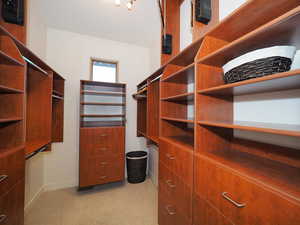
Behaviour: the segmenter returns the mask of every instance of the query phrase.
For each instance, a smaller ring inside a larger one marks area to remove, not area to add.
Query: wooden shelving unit
[[[1,181],[0,190],[0,213],[7,217],[3,222],[12,225],[22,225],[24,221],[25,166],[25,159],[33,157],[35,154],[51,148],[51,131],[54,132],[51,126],[52,120],[51,113],[53,112],[52,101],[52,91],[53,87],[52,82],[55,71],[33,53],[26,46],[26,21],[24,26],[7,23],[1,18],[0,23],[0,116],[0,169],[7,178]],[[63,126],[63,114],[61,120],[61,126]]]
[[[124,180],[125,172],[125,136],[126,114],[126,84],[116,83],[110,83],[89,81],[81,80],[80,115],[80,139],[79,182],[79,189],[106,183],[115,182]]]
[[[148,82],[163,74],[160,80],[159,173],[159,225],[181,224],[254,224],[261,221],[283,225],[290,223],[300,223],[298,216],[300,212],[300,183],[298,177],[300,166],[300,150],[250,140],[240,139],[235,136],[235,130],[281,136],[289,138],[299,138],[300,125],[283,124],[279,121],[273,124],[247,121],[234,121],[234,98],[238,96],[261,93],[268,93],[269,99],[273,92],[300,89],[300,70],[289,71],[230,84],[224,84],[222,66],[233,58],[256,49],[278,45],[293,45],[300,49],[299,35],[300,7],[299,1],[280,0],[269,4],[263,0],[249,1],[222,21],[213,26],[208,27],[204,25],[194,37],[195,41],[181,52],[170,56],[168,61],[138,85],[138,90],[146,85],[149,91]],[[166,207],[176,210],[176,217],[164,212]],[[174,4],[169,9],[172,16],[177,16]],[[170,25],[168,33],[177,33],[176,27]],[[247,204],[239,210],[232,202]],[[166,179],[177,187],[172,188],[165,183]],[[194,113],[187,114],[192,108],[195,104]],[[221,195],[227,191],[227,199]],[[145,115],[142,108],[138,113]],[[227,201],[229,195],[233,202]],[[146,133],[138,132],[147,137]],[[185,205],[193,206],[187,209]],[[273,202],[270,209],[269,202]],[[143,118],[148,121],[149,117]]]
[[[81,111],[80,115],[81,119],[81,128],[86,126],[91,127],[94,125],[97,127],[101,126],[101,122],[105,127],[118,126],[125,126],[126,118],[126,85],[124,84],[109,83],[89,81],[81,81]]]

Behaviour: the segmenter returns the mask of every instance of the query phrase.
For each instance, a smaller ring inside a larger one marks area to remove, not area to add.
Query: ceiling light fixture
[[[121,0],[115,0],[115,4],[116,6],[120,6],[121,4]]]
[[[127,1],[126,6],[128,10],[132,10],[133,8],[134,2],[137,0],[128,0],[128,3]],[[115,0],[115,4],[116,6],[120,6],[121,4],[121,0]]]

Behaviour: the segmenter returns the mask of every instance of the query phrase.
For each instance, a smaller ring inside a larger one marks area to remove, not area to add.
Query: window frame
[[[94,79],[93,72],[93,62],[100,62],[104,63],[115,64],[116,66],[116,81],[112,83],[118,83],[119,81],[119,61],[110,60],[98,58],[91,57],[90,60],[90,79],[91,81],[95,81]],[[98,82],[103,82],[104,81],[100,81]],[[97,82],[99,81],[96,81]]]

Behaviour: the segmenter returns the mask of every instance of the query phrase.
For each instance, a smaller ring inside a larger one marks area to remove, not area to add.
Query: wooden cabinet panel
[[[125,170],[125,127],[103,127],[99,128],[80,128],[80,177],[79,186],[82,187],[90,186],[112,182],[124,180]]]
[[[192,186],[193,182],[193,152],[183,148],[176,146],[162,140],[160,142],[160,148],[159,155],[160,159],[168,169],[178,176],[181,180],[188,185]]]
[[[192,193],[191,186],[188,185],[183,182],[175,175],[164,166],[163,163],[159,163],[159,191],[165,193],[166,197],[170,199],[173,199],[174,203],[176,206],[182,213],[186,218],[187,220],[191,220],[192,216]]]
[[[185,215],[180,211],[178,209],[174,202],[174,198],[168,198],[165,192],[161,191],[159,191],[159,195],[158,214],[158,221],[159,225],[192,225],[191,220],[187,220]]]
[[[11,191],[4,195],[0,198],[0,215],[2,215],[2,222],[0,222],[1,225],[23,225],[24,223],[24,180],[21,180],[20,182],[15,185]]]
[[[244,177],[233,172],[206,158],[196,156],[195,159],[195,192],[201,196],[220,210],[222,214],[236,224],[241,225],[251,225],[255,224],[274,225],[295,225],[300,224],[300,202],[282,197],[270,189],[253,182]],[[238,205],[236,204],[246,204],[244,205]]]
[[[0,196],[2,195],[12,188],[19,180],[24,178],[25,174],[24,168],[25,166],[24,149],[16,149],[16,150],[0,154]]]
[[[235,225],[223,216],[217,209],[207,202],[195,194],[193,197],[193,225]]]
[[[124,154],[125,142],[125,127],[117,127],[115,128],[80,128],[80,146],[81,150],[85,152],[89,155],[105,155],[110,156]]]

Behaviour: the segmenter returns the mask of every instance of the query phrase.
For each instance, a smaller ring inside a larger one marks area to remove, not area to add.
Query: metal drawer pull
[[[166,157],[171,160],[174,160],[175,158],[176,157],[169,155],[171,154],[166,154]]]
[[[7,218],[7,216],[3,214],[4,215],[0,215],[0,224],[6,220]]]
[[[103,179],[107,178],[107,176],[102,176],[99,178]]]
[[[101,162],[100,164],[103,166],[107,165],[109,163],[105,162]]]
[[[236,206],[236,207],[241,208],[245,207],[247,205],[245,204],[237,203],[237,202],[233,200],[229,197],[227,195],[228,193],[227,192],[223,192],[222,195],[224,198]]]
[[[102,134],[99,136],[103,137],[107,137],[109,135],[105,134]]]
[[[166,209],[167,213],[170,215],[175,215],[176,213],[176,212],[171,210],[170,208],[173,207],[171,205],[167,205],[165,209]]]
[[[170,188],[175,188],[176,186],[177,185],[173,184],[171,180],[167,180],[166,183]]]
[[[7,179],[8,177],[8,175],[0,175],[0,183]]]
[[[99,150],[103,151],[107,151],[109,149],[105,148],[102,148]]]

